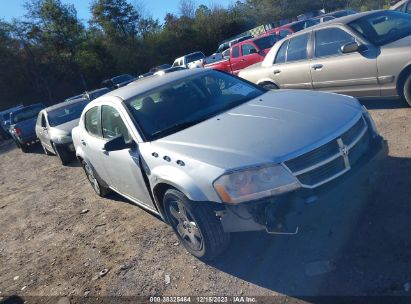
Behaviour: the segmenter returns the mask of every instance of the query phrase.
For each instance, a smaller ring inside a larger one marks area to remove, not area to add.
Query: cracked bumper
[[[359,191],[361,187],[370,183],[379,167],[380,163],[388,155],[388,147],[386,142],[379,135],[371,141],[370,148],[361,158],[352,169],[343,175],[315,189],[301,188],[295,191],[285,194],[257,201],[249,202],[237,205],[230,205],[226,204],[224,209],[216,212],[221,221],[223,228],[226,232],[233,232],[265,230],[269,233],[280,234],[297,234],[301,215],[308,206],[306,205],[314,203],[319,199],[326,194],[334,197],[337,202],[341,193],[348,192]]]

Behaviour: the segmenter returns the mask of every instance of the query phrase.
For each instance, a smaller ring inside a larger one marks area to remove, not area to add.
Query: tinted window
[[[33,118],[37,117],[39,112],[43,109],[43,107],[39,107],[35,106],[36,107],[29,107],[31,106],[24,108],[21,110],[17,110],[19,111],[10,114],[10,119],[12,124],[16,124],[22,121],[28,120]]]
[[[80,117],[83,110],[87,104],[89,102],[85,101],[81,101],[83,102],[80,102],[68,105],[63,105],[62,107],[49,111],[48,112],[48,119],[50,126],[54,127],[79,118]]]
[[[191,55],[188,55],[186,58],[186,62],[189,63],[195,61],[200,60],[206,57],[205,56],[203,53],[199,52],[197,53],[195,53]]]
[[[102,106],[102,123],[103,137],[108,139],[113,138],[122,134],[124,138],[127,142],[130,139],[128,130],[121,117],[118,111],[114,108],[110,106]]]
[[[411,35],[411,15],[396,11],[382,11],[367,15],[348,24],[361,35],[374,44],[378,46],[387,44],[405,37]]]
[[[96,136],[99,136],[98,123],[98,107],[94,107],[86,112],[85,117],[85,127],[88,132],[89,133]]]
[[[242,55],[244,56],[249,55],[251,50],[256,50],[255,46],[250,44],[244,44],[241,46],[242,50]]]
[[[287,62],[288,62],[307,59],[307,52],[308,34],[306,34],[290,39],[290,40],[287,53]]]
[[[338,28],[330,28],[328,29],[320,30],[315,33],[315,56],[318,57],[329,56],[341,54],[341,47],[346,44],[355,41],[354,37],[342,30]]]
[[[408,3],[405,10],[406,13],[411,13],[411,2],[408,2]]]
[[[258,47],[260,50],[264,50],[272,47],[279,39],[278,39],[279,37],[275,35],[270,35],[254,40],[254,42]]]
[[[287,51],[288,40],[284,42],[280,48],[276,56],[274,64],[275,63],[284,63],[286,58],[286,49]]]
[[[323,22],[329,21],[336,18],[333,17],[331,16],[327,16],[323,18]]]
[[[232,58],[236,58],[239,57],[239,47],[237,46],[235,47],[233,47],[232,50]]]

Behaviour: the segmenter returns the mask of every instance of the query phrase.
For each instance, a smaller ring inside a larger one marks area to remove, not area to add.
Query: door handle
[[[241,59],[241,62],[244,62],[245,60],[246,59]]]
[[[312,69],[317,70],[321,70],[323,67],[323,65],[321,64],[314,64],[316,65],[312,65]]]
[[[281,70],[275,70],[272,72],[276,75],[281,73]]]
[[[83,140],[81,140],[81,144],[85,146],[86,146],[86,142]]]

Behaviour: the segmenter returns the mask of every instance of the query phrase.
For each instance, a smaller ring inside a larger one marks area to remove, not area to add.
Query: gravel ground
[[[104,199],[95,195],[82,170],[76,163],[63,168],[56,158],[44,155],[39,147],[27,155],[16,149],[10,141],[0,143],[0,296],[4,301],[8,296],[17,295],[23,298],[31,296],[65,296],[69,298],[78,296],[193,295],[285,295],[297,299],[307,296],[328,295],[411,295],[411,238],[410,227],[411,205],[411,110],[399,101],[369,101],[364,103],[370,110],[381,133],[388,141],[390,151],[379,170],[372,171],[373,182],[357,190],[334,193],[324,199],[317,203],[308,206],[304,221],[300,227],[301,233],[295,236],[276,236],[259,233],[234,234],[230,249],[215,262],[206,264],[189,255],[178,242],[171,229],[155,217],[117,195]],[[108,269],[108,273],[100,277],[100,271]]]

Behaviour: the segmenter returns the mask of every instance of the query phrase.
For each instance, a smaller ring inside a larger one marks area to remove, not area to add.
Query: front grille
[[[345,165],[343,157],[339,157],[329,162],[324,165],[312,170],[302,174],[298,176],[299,179],[302,184],[311,185],[315,185],[325,180],[327,180],[341,172],[345,170]]]
[[[339,147],[337,141],[334,140],[309,152],[302,155],[286,162],[285,163],[288,168],[293,172],[297,172],[314,165],[328,158],[333,155],[337,154],[339,151]]]
[[[350,129],[331,141],[315,149],[283,163],[299,180],[304,187],[313,188],[320,186],[320,185],[337,177],[350,169],[368,149],[370,137],[367,131],[367,125],[362,116]]]

